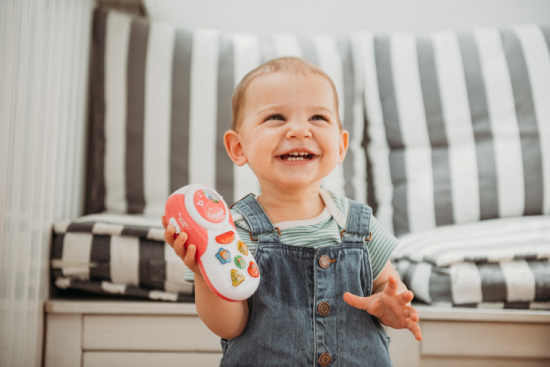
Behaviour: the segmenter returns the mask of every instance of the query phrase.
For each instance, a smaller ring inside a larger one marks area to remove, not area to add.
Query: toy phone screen
[[[205,189],[200,189],[195,192],[193,199],[193,202],[197,211],[202,217],[210,222],[215,223],[219,223],[223,221],[226,217],[226,213],[225,206],[221,198],[215,193],[209,190]]]

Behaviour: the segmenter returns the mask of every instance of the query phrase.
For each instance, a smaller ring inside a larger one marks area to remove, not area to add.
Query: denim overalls
[[[366,312],[347,305],[343,299],[343,294],[347,291],[360,296],[370,296],[372,291],[372,273],[365,239],[369,234],[371,207],[351,201],[347,224],[341,244],[317,249],[305,247],[292,246],[281,243],[279,234],[253,195],[248,195],[232,207],[239,211],[250,228],[252,237],[259,241],[255,257],[261,273],[261,281],[257,291],[248,301],[250,314],[248,324],[240,336],[231,340],[222,339],[223,357],[219,366],[392,366],[388,350],[389,343],[387,335],[379,322]]]

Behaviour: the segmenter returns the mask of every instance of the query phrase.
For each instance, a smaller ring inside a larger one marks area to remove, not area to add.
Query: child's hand
[[[372,295],[369,297],[360,297],[347,292],[344,295],[345,302],[356,308],[361,309],[378,318],[382,324],[397,329],[401,329],[406,328],[410,330],[418,341],[422,340],[422,335],[421,330],[418,324],[419,318],[417,310],[408,304],[415,297],[411,291],[406,291],[398,295],[397,294],[398,283],[394,276],[388,276],[388,282],[383,291]]]
[[[196,274],[201,275],[200,269],[196,261],[195,254],[196,256],[196,247],[194,244],[190,244],[186,249],[184,245],[188,238],[188,236],[185,232],[181,231],[179,235],[175,239],[175,229],[172,225],[168,224],[164,215],[163,214],[162,219],[163,228],[165,228],[164,237],[166,242],[173,248],[175,252],[183,261],[186,266],[192,271]]]

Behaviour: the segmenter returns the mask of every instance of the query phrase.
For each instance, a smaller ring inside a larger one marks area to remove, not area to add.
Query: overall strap
[[[251,237],[259,236],[263,242],[280,242],[280,238],[278,234],[268,234],[276,231],[276,229],[263,209],[256,199],[253,194],[249,194],[242,199],[231,206],[231,208],[237,210],[242,216],[245,221],[248,225]]]
[[[370,235],[370,222],[372,214],[372,209],[368,205],[362,204],[352,200],[350,200],[350,206],[347,219],[345,233],[361,236],[364,236],[368,238]]]

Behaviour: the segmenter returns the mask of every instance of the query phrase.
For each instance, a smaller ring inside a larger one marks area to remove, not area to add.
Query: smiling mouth
[[[315,156],[315,155],[305,152],[294,152],[290,153],[279,156],[280,159],[284,161],[299,161],[312,160]]]

